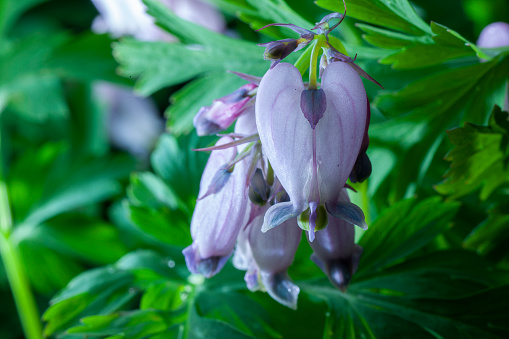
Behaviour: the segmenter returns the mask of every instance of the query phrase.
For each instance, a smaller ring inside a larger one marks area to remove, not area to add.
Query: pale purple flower
[[[115,146],[141,158],[147,158],[157,139],[164,131],[165,126],[164,121],[160,116],[156,104],[149,98],[144,98],[136,95],[128,88],[104,82],[98,82],[93,85],[93,94],[106,114],[106,127],[111,143]]]
[[[245,224],[247,215],[246,210],[248,201],[245,186],[245,178],[247,170],[246,161],[241,161],[235,164],[233,171],[226,182],[218,192],[207,196],[197,202],[191,223],[191,234],[194,242],[183,251],[189,270],[194,273],[200,273],[207,277],[211,277],[220,271],[232,253],[240,230]],[[213,151],[203,173],[200,185],[200,197],[206,194],[214,178],[224,165],[233,161],[237,154],[236,147]],[[224,144],[233,141],[228,137],[222,137],[216,145]]]
[[[509,24],[504,22],[495,22],[486,26],[481,32],[477,41],[477,46],[484,48],[493,48],[509,46]]]
[[[146,13],[147,7],[143,4],[142,0],[91,0],[101,14],[93,21],[92,30],[97,33],[109,33],[115,38],[123,36],[132,36],[138,40],[149,41],[176,41],[175,37],[158,27],[155,23],[154,18]],[[161,2],[173,11],[177,16],[205,27],[211,30],[219,32],[223,32],[225,28],[225,23],[221,14],[215,9],[209,5],[198,0],[162,0]]]
[[[267,211],[262,229],[266,231],[310,208],[310,237],[313,237],[317,206],[325,204],[330,214],[343,218],[360,226],[366,228],[362,211],[355,205],[345,202],[338,202],[338,198],[354,165],[360,150],[365,132],[367,108],[366,93],[361,79],[351,67],[342,62],[334,62],[327,66],[323,73],[321,88],[313,91],[305,89],[300,73],[292,64],[282,63],[266,73],[259,86],[256,103],[256,120],[264,154],[270,162],[279,180],[292,201],[275,204]]]
[[[287,272],[288,267],[292,264],[296,252],[302,235],[302,231],[298,226],[294,218],[283,223],[277,228],[265,233],[261,231],[263,220],[263,215],[266,209],[266,207],[259,210],[259,214],[241,233],[235,256],[235,263],[237,268],[247,270],[245,277],[248,288],[253,291],[258,290],[267,291],[271,297],[280,303],[293,309],[297,308],[297,298],[300,290],[298,286],[294,284]]]
[[[199,136],[215,134],[229,127],[245,110],[250,109],[254,111],[254,101],[251,92],[258,86],[250,83],[243,86],[234,92],[218,99],[214,100],[212,106],[206,106],[201,108],[194,118],[193,123]]]
[[[338,288],[345,291],[353,275],[357,269],[362,251],[362,247],[354,243],[355,233],[354,225],[331,215],[328,215],[329,221],[327,228],[316,233],[316,237],[313,242],[309,242],[314,252],[311,258],[327,275],[331,283]],[[339,200],[349,202],[349,199],[346,190],[342,190]]]

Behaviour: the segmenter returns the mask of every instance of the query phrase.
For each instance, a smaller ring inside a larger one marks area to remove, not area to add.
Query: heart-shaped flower
[[[362,81],[357,73],[347,63],[335,62],[328,65],[323,71],[321,89],[305,89],[300,72],[292,64],[282,63],[266,73],[259,86],[256,103],[256,121],[264,154],[270,162],[282,185],[290,197],[290,201],[276,204],[267,211],[262,230],[266,231],[310,208],[309,227],[311,241],[313,238],[317,207],[324,203],[329,213],[362,227],[367,228],[362,211],[356,205],[343,201],[338,202],[338,198],[355,163],[364,137],[367,111],[366,93]]]
[[[217,193],[208,195],[197,202],[191,222],[191,234],[194,242],[183,251],[188,268],[193,273],[200,273],[207,277],[211,277],[220,271],[232,253],[234,249],[238,234],[247,221],[246,216],[246,210],[248,202],[245,185],[245,179],[247,172],[247,164],[245,160],[237,163],[225,183]],[[236,146],[227,149],[213,151],[204,170],[200,185],[200,196],[204,196],[220,170],[226,164],[231,162],[237,154]],[[217,142],[216,146],[225,144],[234,141],[228,137],[223,137]]]

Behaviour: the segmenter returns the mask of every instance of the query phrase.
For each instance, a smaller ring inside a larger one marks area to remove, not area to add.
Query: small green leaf
[[[509,252],[506,245],[509,240],[509,214],[507,214],[508,208],[507,204],[499,204],[498,206],[490,211],[488,218],[478,225],[464,240],[464,247],[475,250],[482,255],[495,262],[502,260],[509,257]]]
[[[433,197],[418,203],[415,199],[404,200],[387,209],[383,213],[364,234],[359,243],[364,248],[357,276],[379,270],[384,267],[388,266],[421,248],[446,229],[450,221],[459,207],[459,203],[443,203],[439,197]]]
[[[508,113],[501,111],[500,107],[495,106],[489,126],[480,126],[466,123],[464,127],[453,129],[448,132],[451,143],[455,146],[444,159],[451,161],[451,168],[445,175],[446,180],[434,187],[438,192],[445,195],[449,195],[452,200],[467,194],[481,187],[480,198],[484,200],[499,186],[509,179],[509,170],[506,165],[509,158],[507,146],[509,135],[509,131],[498,125],[494,117],[498,115],[505,115],[507,120]]]
[[[130,204],[129,209],[129,216],[133,223],[144,232],[162,242],[171,245],[181,247],[189,245],[192,241],[189,230],[190,220],[187,215],[178,210],[172,211],[168,209],[158,209],[158,210],[146,207],[138,207]]]

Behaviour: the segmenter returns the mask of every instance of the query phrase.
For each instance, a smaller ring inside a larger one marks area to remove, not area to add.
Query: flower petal
[[[300,108],[301,94],[304,89],[301,74],[293,65],[286,63],[281,63],[272,70],[269,70],[262,79],[258,91],[256,103],[256,121],[264,154],[270,162],[277,176],[296,207],[304,208],[308,197],[305,187],[311,176],[312,131]]]
[[[359,207],[352,203],[345,201],[339,201],[335,204],[326,204],[327,211],[333,216],[337,218],[342,219],[354,225],[358,226],[364,230],[367,230],[368,226],[365,221],[364,213]]]
[[[367,108],[366,93],[361,79],[347,64],[337,62],[328,65],[324,71],[322,79],[322,88],[326,95],[327,103],[327,109],[315,130],[316,134],[316,144],[320,198],[325,202],[336,202],[353,167],[358,156],[364,135],[366,120]]]

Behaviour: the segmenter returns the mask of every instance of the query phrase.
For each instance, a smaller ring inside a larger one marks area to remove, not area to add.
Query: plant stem
[[[18,250],[4,234],[0,234],[0,252],[4,265],[7,276],[14,298],[25,336],[28,339],[38,339],[42,338],[42,328],[40,322],[40,318],[35,301],[26,276],[22,268],[22,264]]]
[[[16,305],[26,339],[38,339],[42,338],[42,330],[39,313],[29,283],[22,266],[20,255],[18,249],[12,242],[10,237],[13,226],[9,201],[8,196],[7,187],[3,178],[1,158],[1,132],[0,135],[0,254]]]
[[[313,48],[316,43],[316,39],[315,41],[311,42],[312,46],[308,46],[300,56],[294,65],[299,71],[301,74],[303,76],[308,68],[310,63],[310,58],[312,51]]]
[[[317,40],[313,47],[310,59],[309,81],[308,89],[317,89],[317,71],[318,59],[318,55],[323,43],[324,37],[323,35],[320,35]]]
[[[361,207],[363,211],[365,216],[365,220],[368,225],[369,226],[371,222],[371,216],[369,203],[368,190],[368,180],[365,180],[360,186],[360,191],[362,199],[362,205]]]

